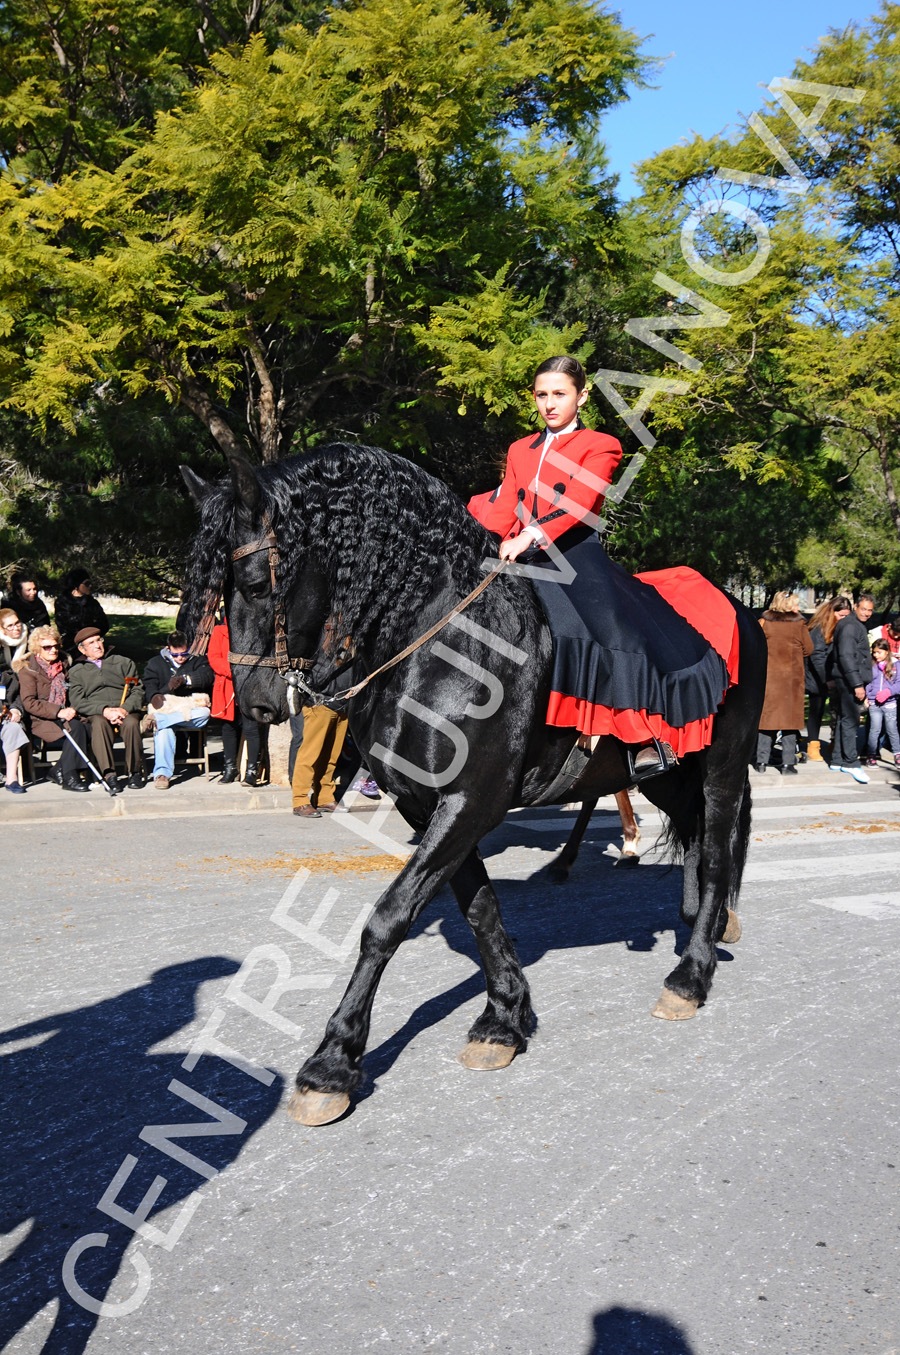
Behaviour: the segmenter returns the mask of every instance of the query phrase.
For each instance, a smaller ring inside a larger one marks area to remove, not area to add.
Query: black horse
[[[613,794],[630,782],[625,745],[604,736],[593,752],[581,750],[575,731],[545,725],[552,643],[548,627],[527,578],[501,574],[452,624],[349,701],[351,733],[374,775],[421,838],[417,851],[377,902],[363,932],[358,963],[321,1044],[299,1071],[290,1111],[304,1123],[325,1123],[343,1113],[359,1081],[375,992],[383,971],[417,915],[447,882],[475,936],[485,974],[487,1003],[460,1058],[469,1068],[502,1068],[525,1046],[534,1023],[529,990],[477,847],[515,805],[535,806]],[[432,626],[484,579],[484,561],[495,554],[496,543],[446,487],[410,462],[378,449],[338,444],[263,469],[232,459],[230,482],[212,486],[185,469],[185,479],[202,512],[188,579],[195,626],[223,592],[233,652],[241,656],[234,678],[240,708],[260,722],[280,722],[288,716],[287,686],[279,670],[299,659],[313,660],[304,676],[313,689],[323,687],[352,656],[355,677],[373,672]],[[676,1020],[691,1017],[708,996],[716,965],[716,942],[737,939],[740,927],[729,907],[738,894],[750,827],[749,767],[763,698],[766,667],[764,639],[749,613],[737,603],[741,672],[719,708],[711,746],[642,784],[646,795],[669,818],[671,839],[684,851],[682,918],[693,932],[678,964],[668,976],[654,1015]]]

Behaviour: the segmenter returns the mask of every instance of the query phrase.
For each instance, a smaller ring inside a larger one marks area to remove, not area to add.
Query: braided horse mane
[[[332,615],[340,616],[342,633],[351,635],[357,648],[366,650],[377,635],[380,647],[400,646],[407,640],[409,625],[447,570],[462,593],[470,591],[483,576],[479,563],[496,550],[492,540],[447,486],[404,458],[376,448],[350,444],[330,444],[303,455],[254,470],[262,489],[263,503],[277,539],[281,561],[276,582],[276,597],[283,600],[292,590],[308,557],[326,568],[332,584]],[[235,518],[234,490],[230,481],[222,483],[204,502],[186,582],[193,628],[198,625],[207,594],[222,587],[228,575]]]

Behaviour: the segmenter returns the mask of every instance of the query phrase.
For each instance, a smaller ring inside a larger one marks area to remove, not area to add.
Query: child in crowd
[[[900,666],[893,659],[890,645],[887,640],[879,639],[872,644],[872,679],[865,689],[868,703],[869,725],[866,763],[870,766],[877,766],[879,742],[883,729],[890,745],[895,764],[900,765],[900,736],[898,732],[897,697],[900,693]]]

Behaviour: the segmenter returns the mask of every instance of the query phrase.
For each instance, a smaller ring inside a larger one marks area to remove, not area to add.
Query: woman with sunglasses
[[[61,753],[56,770],[56,779],[63,789],[84,793],[90,788],[79,779],[84,763],[63,733],[64,728],[82,751],[87,754],[86,726],[68,703],[67,690],[68,662],[61,649],[61,635],[55,627],[43,626],[35,629],[29,639],[28,658],[20,662],[17,672],[22,704],[30,720],[32,737],[41,738],[49,748],[60,748]]]

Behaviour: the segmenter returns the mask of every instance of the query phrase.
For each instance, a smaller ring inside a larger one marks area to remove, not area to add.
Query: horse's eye
[[[269,593],[270,585],[268,580],[263,580],[252,583],[247,583],[242,590],[247,598],[258,599],[264,597]]]

